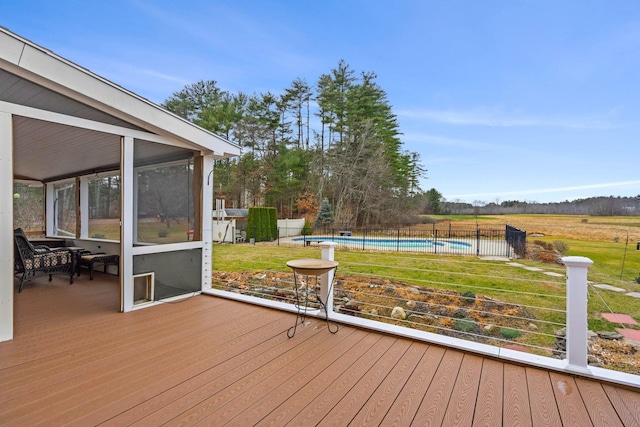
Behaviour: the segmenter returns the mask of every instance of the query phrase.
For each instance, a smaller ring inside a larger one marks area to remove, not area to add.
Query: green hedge
[[[278,237],[277,222],[277,213],[276,208],[270,207],[252,207],[248,210],[246,234],[247,232],[247,238],[254,238],[256,242],[267,241],[273,241]]]

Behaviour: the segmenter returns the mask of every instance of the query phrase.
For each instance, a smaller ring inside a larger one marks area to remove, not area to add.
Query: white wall
[[[236,227],[236,223],[235,219],[229,220],[221,220],[213,219],[212,224],[212,241],[217,242],[233,243],[235,234]]]
[[[305,218],[301,219],[281,219],[277,220],[277,225],[280,233],[280,237],[296,236],[300,235],[305,223]]]
[[[235,234],[237,227],[235,219],[229,220],[217,220],[215,217],[212,222],[212,241],[217,242],[233,243]],[[305,219],[280,219],[276,221],[280,233],[280,237],[299,236],[305,223]]]

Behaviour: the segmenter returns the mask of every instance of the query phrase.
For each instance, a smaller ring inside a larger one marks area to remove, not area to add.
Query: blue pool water
[[[454,250],[465,250],[471,248],[471,244],[465,242],[450,240],[440,240],[436,241],[429,239],[407,238],[371,238],[335,236],[314,236],[293,238],[292,241],[299,242],[306,240],[311,240],[316,241],[320,240],[337,243],[342,245],[362,248],[375,249],[383,249],[387,248],[394,249],[417,249],[440,248],[446,248]]]

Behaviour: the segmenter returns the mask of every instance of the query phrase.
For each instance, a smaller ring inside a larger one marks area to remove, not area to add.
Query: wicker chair
[[[20,284],[18,292],[21,292],[25,282],[44,275],[48,275],[51,282],[53,274],[68,274],[72,285],[75,272],[73,258],[74,254],[68,248],[50,248],[46,246],[35,246],[29,241],[21,228],[14,230],[14,274],[20,278]]]

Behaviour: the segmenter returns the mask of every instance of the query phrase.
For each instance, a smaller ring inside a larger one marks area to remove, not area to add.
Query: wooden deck
[[[44,277],[26,285],[23,293],[15,295],[15,340],[0,344],[0,425],[154,426],[159,425],[267,426],[358,425],[409,426],[413,425],[560,426],[640,426],[640,392],[580,378],[507,363],[442,347],[344,326],[335,335],[330,334],[323,323],[312,318],[289,340],[285,332],[294,323],[295,315],[209,296],[196,296],[181,302],[161,305],[125,314],[117,313],[119,289],[113,277],[98,273],[92,282],[84,274],[71,287],[61,276],[49,284]]]

